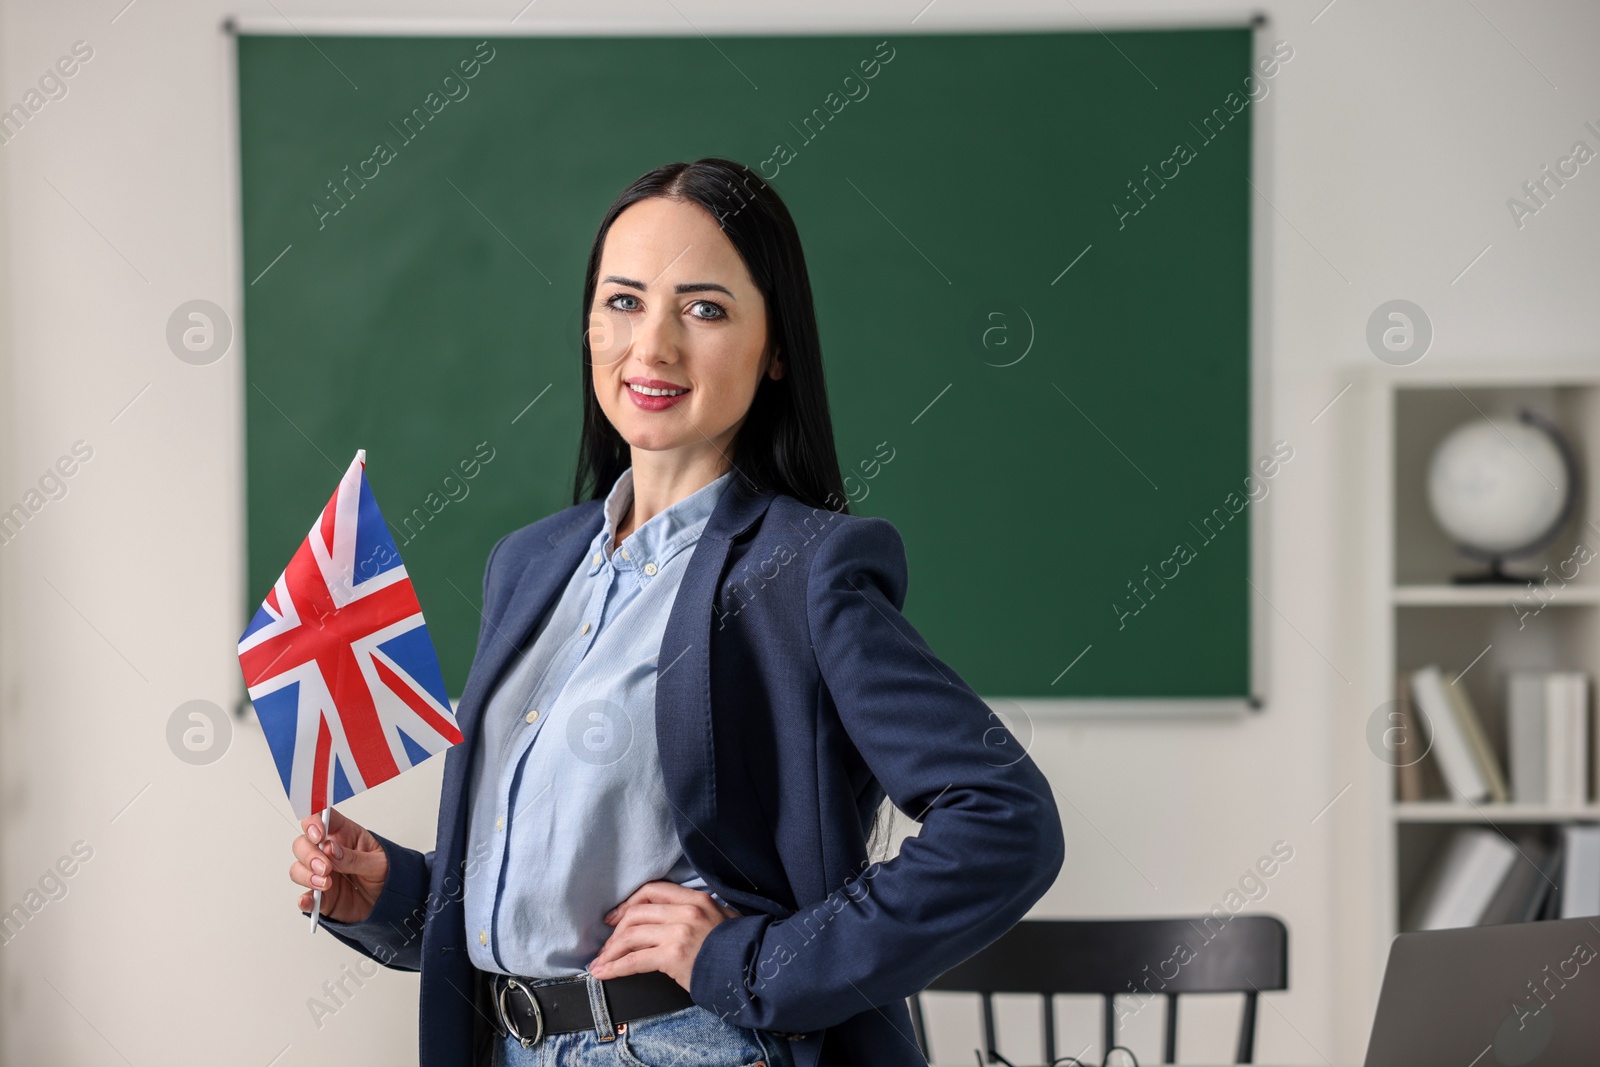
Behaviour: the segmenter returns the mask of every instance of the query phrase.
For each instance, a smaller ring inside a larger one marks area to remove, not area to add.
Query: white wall
[[[0,508],[8,507],[80,438],[95,454],[0,557],[0,908],[18,902],[80,840],[94,855],[0,952],[0,1054],[8,1064],[413,1063],[416,980],[384,972],[318,1030],[305,1003],[353,957],[327,936],[307,937],[286,878],[291,825],[263,744],[241,732],[222,762],[189,767],[168,752],[165,723],[183,701],[232,699],[241,572],[241,365],[235,354],[208,368],[179,363],[164,344],[165,320],[181,301],[208,297],[238,316],[224,14],[463,15],[507,23],[524,1],[428,3],[126,1],[10,3],[0,9],[0,103],[11,104],[78,39],[95,54],[13,142],[2,146],[6,358],[0,382]],[[1207,910],[1276,839],[1296,849],[1260,907],[1289,921],[1292,989],[1263,1007],[1258,1060],[1302,1064],[1359,1062],[1380,958],[1362,924],[1370,914],[1368,790],[1355,789],[1316,819],[1346,783],[1371,774],[1361,735],[1368,711],[1387,696],[1358,661],[1348,536],[1362,496],[1341,461],[1363,438],[1356,405],[1343,402],[1311,421],[1372,358],[1362,340],[1369,312],[1395,296],[1420,302],[1438,327],[1429,365],[1478,365],[1547,357],[1596,358],[1595,240],[1600,234],[1600,177],[1585,170],[1519,232],[1504,203],[1521,185],[1600,123],[1600,9],[1581,3],[1315,1],[1265,5],[1296,56],[1277,79],[1273,171],[1271,432],[1297,448],[1268,502],[1274,533],[1270,571],[1271,709],[1245,721],[1041,725],[1033,753],[1055,782],[1067,823],[1069,863],[1037,916],[1160,914]],[[678,2],[701,30],[800,23],[913,32],[1022,22],[1084,28],[1070,4],[951,0],[901,2],[746,5]],[[350,814],[420,845],[429,841],[438,770],[430,767],[347,805]],[[1231,1004],[1196,1004],[1182,1057],[1224,1060],[1233,1019]],[[618,26],[684,31],[674,6],[641,2],[605,6]],[[1077,4],[1099,24],[1189,4]],[[968,1062],[971,1029],[941,1018],[942,1062]],[[583,4],[542,0],[518,24],[583,17]],[[1137,1019],[1146,1043],[1160,1018],[1154,1006]]]

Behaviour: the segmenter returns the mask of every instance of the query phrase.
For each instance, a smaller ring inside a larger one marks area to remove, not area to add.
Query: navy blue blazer
[[[908,578],[903,541],[890,521],[811,508],[787,495],[749,489],[735,476],[706,524],[671,610],[658,659],[656,733],[665,786],[685,854],[710,887],[743,915],[713,927],[694,962],[690,992],[695,1002],[740,1026],[790,1033],[797,1067],[922,1065],[904,999],[1011,928],[1052,884],[1065,858],[1062,826],[1049,784],[1014,736],[901,615]],[[388,967],[421,971],[421,1067],[470,1067],[475,1011],[462,901],[467,833],[469,769],[488,695],[517,650],[524,647],[602,525],[601,501],[592,499],[506,535],[489,554],[478,648],[457,713],[464,738],[446,757],[435,851],[425,855],[381,838],[391,873],[368,921],[333,932]],[[884,794],[922,826],[888,862],[869,864],[865,839]]]

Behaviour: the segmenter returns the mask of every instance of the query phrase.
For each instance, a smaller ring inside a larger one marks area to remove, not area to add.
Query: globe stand
[[[1531,579],[1510,574],[1504,571],[1502,565],[1503,557],[1492,557],[1489,561],[1489,570],[1485,572],[1458,574],[1452,577],[1452,583],[1458,585],[1488,585],[1495,584],[1522,585]]]

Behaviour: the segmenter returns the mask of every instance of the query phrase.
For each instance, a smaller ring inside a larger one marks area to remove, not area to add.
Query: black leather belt
[[[515,1038],[526,1049],[548,1034],[579,1031],[599,1027],[591,1007],[585,975],[534,987],[534,979],[479,972],[486,984],[497,1035]],[[666,974],[654,970],[600,981],[612,1025],[656,1014],[679,1010],[694,1004],[691,995]]]

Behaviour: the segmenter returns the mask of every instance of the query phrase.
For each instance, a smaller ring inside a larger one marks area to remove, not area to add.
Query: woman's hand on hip
[[[351,923],[363,921],[369,916],[386,880],[388,869],[387,855],[372,833],[335,811],[331,813],[329,831],[324,839],[320,813],[302,821],[302,834],[293,841],[294,860],[289,871],[291,881],[310,890],[322,889],[321,914],[337,922]],[[310,912],[314,896],[310,891],[300,894],[299,905],[302,911]]]
[[[701,945],[711,929],[725,920],[739,917],[740,912],[720,906],[708,893],[666,881],[648,881],[603,917],[607,924],[616,927],[589,968],[589,973],[602,980],[659,970],[674,979],[685,991],[690,989],[693,966]]]

